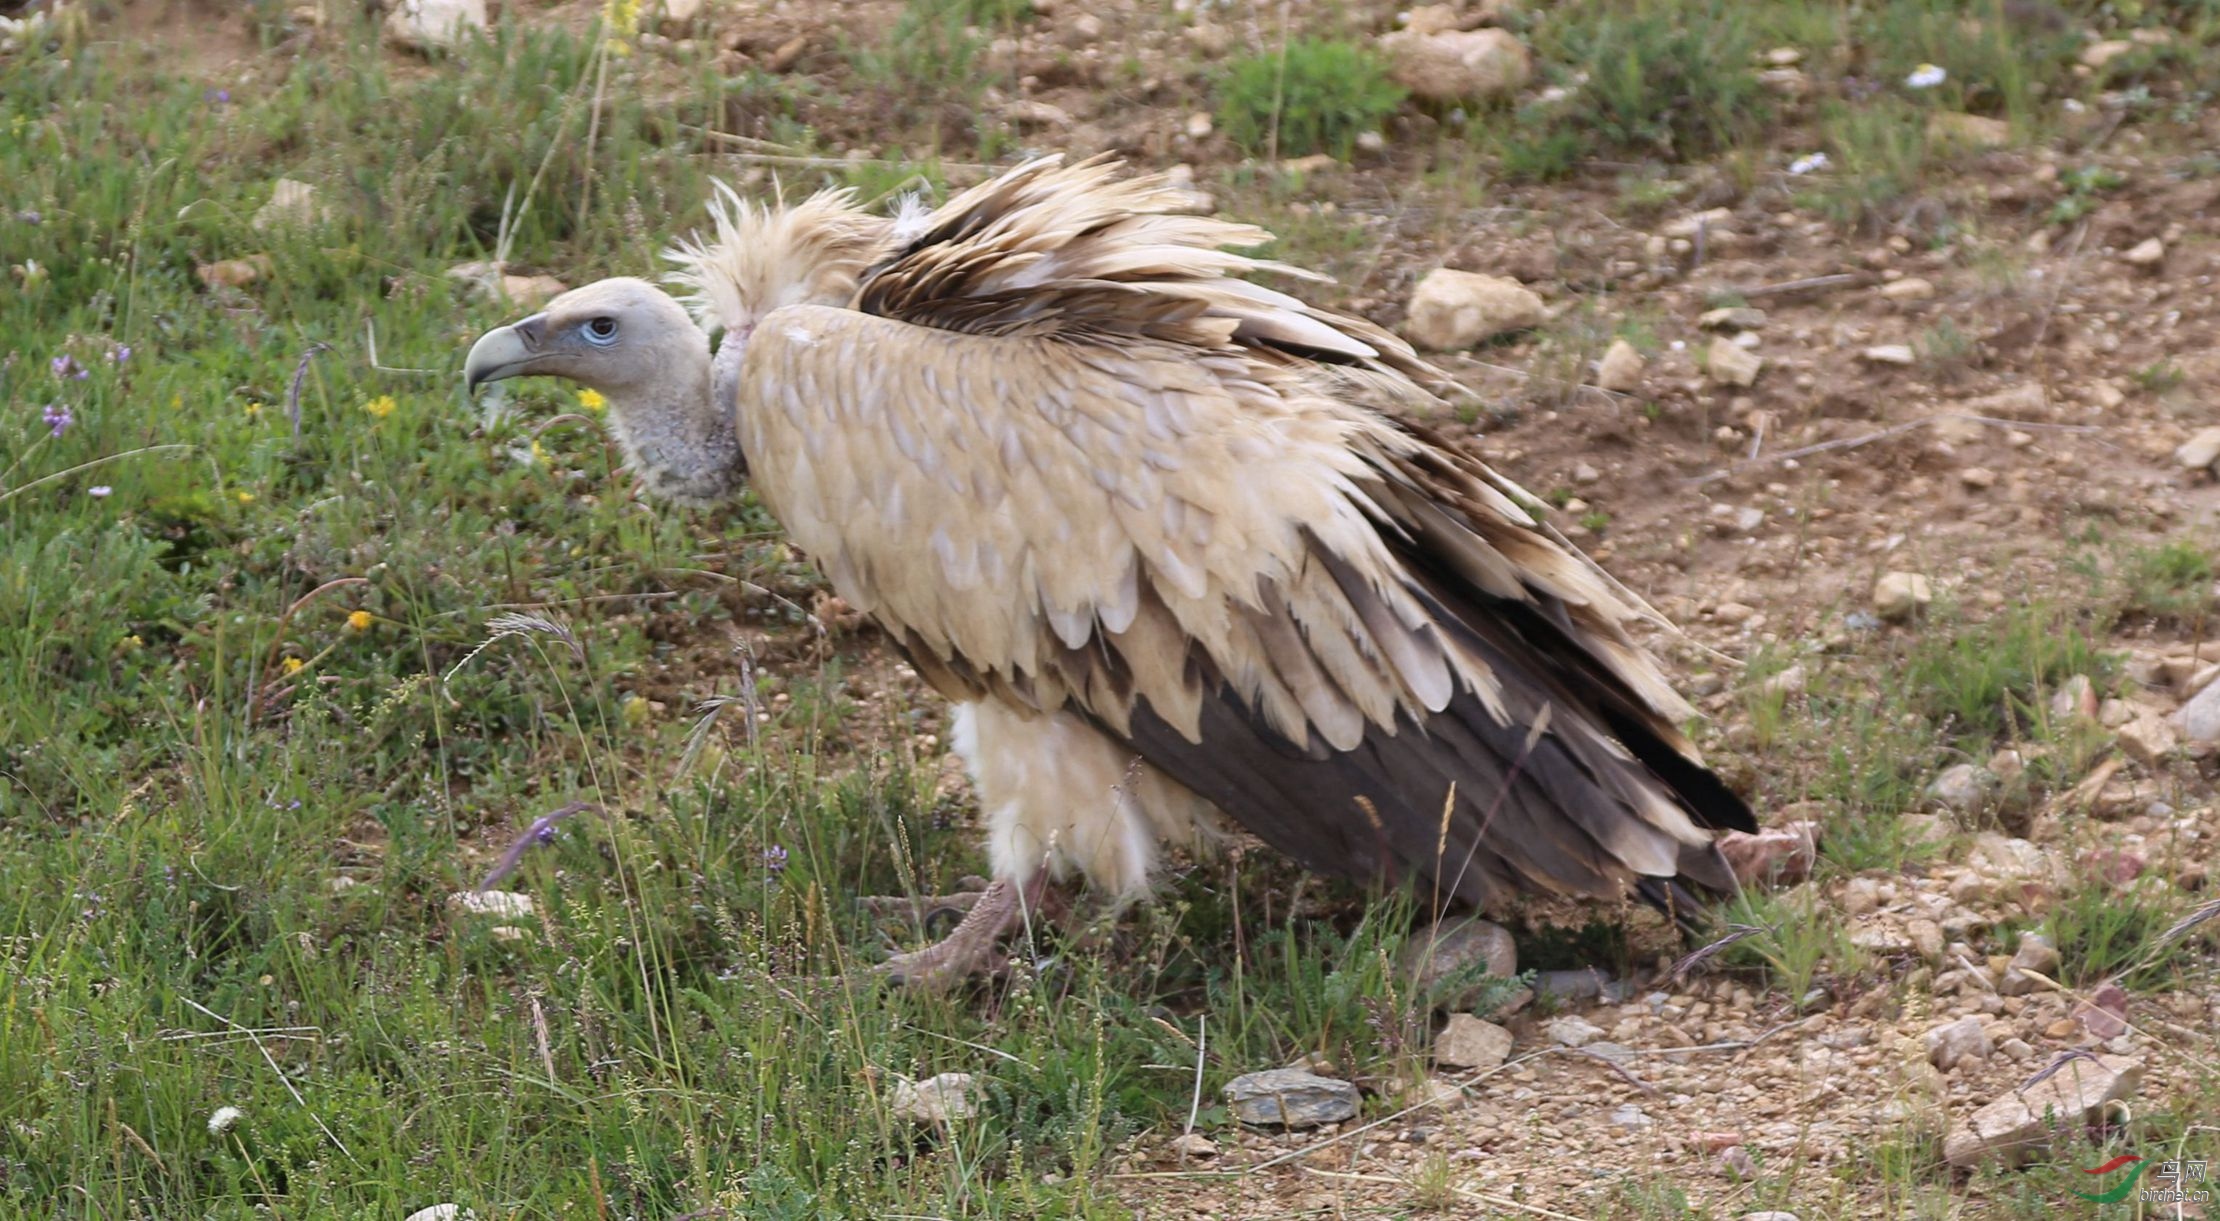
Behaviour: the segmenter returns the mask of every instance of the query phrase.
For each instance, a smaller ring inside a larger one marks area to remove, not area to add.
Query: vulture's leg
[[[954,921],[969,912],[989,886],[985,879],[967,875],[956,883],[960,889],[946,895],[893,895],[860,897],[857,901],[859,908],[867,914],[877,918],[902,922],[921,931],[928,931],[943,920]]]
[[[1044,870],[1022,885],[1007,878],[998,878],[979,894],[958,926],[943,940],[919,950],[896,955],[874,970],[908,986],[939,990],[998,969],[1005,960],[999,946],[1002,936],[1025,925],[1040,910],[1049,890],[1049,874]]]

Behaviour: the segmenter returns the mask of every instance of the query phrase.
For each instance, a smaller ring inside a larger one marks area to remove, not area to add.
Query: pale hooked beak
[[[488,332],[475,343],[466,357],[465,367],[466,391],[473,392],[483,383],[531,373],[531,366],[546,355],[542,345],[545,335],[545,314],[539,314]]]

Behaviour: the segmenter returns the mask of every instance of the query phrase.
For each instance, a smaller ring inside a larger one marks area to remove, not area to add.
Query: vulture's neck
[[[729,399],[720,401],[713,395],[709,354],[705,345],[698,352],[691,350],[667,367],[662,378],[621,397],[613,396],[612,415],[623,448],[652,496],[684,504],[703,505],[725,500],[736,494],[745,472]]]

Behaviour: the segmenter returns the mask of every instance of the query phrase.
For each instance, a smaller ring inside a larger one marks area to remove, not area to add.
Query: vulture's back
[[[1693,714],[1624,627],[1636,614],[1592,564],[1535,523],[1512,486],[1449,444],[1368,405],[1423,398],[1445,382],[1393,335],[1235,276],[1277,267],[1225,251],[1269,236],[1243,225],[1169,214],[1170,195],[1101,163],[1026,165],[898,229],[847,307],[797,306],[770,311],[749,336],[735,391],[743,442],[760,495],[848,601],[877,619],[934,685],[953,697],[1075,712],[1311,869],[1479,903],[1522,888],[1609,898],[1635,890],[1660,903],[1734,885],[1711,833],[1755,827],[1748,808],[1705,767],[1677,725]]]

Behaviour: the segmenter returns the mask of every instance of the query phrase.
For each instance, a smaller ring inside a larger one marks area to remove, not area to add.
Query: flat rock
[[[1419,995],[1438,989],[1447,980],[1462,977],[1477,967],[1489,976],[1507,979],[1517,974],[1516,948],[1510,933],[1498,924],[1472,917],[1453,917],[1414,932],[1399,954],[1399,971]],[[1469,1008],[1480,999],[1485,982],[1476,982],[1474,986],[1434,998],[1435,1005],[1453,1010]]]
[[[1881,574],[1876,580],[1871,594],[1875,611],[1885,619],[1903,619],[1928,606],[1933,600],[1932,584],[1924,575],[1909,572],[1892,571]]]
[[[1755,330],[1764,327],[1768,319],[1766,311],[1752,307],[1723,307],[1707,311],[1698,318],[1698,327],[1704,330],[1741,331]]]
[[[1173,1139],[1170,1143],[1171,1150],[1183,1157],[1202,1159],[1212,1158],[1218,1156],[1219,1148],[1215,1143],[1199,1133],[1190,1132]]]
[[[1510,97],[1526,86],[1532,75],[1532,54],[1517,37],[1504,29],[1438,30],[1414,23],[1412,27],[1382,35],[1379,44],[1389,61],[1391,78],[1421,99],[1442,103]]]
[[[1296,1069],[1275,1069],[1243,1075],[1226,1084],[1224,1093],[1237,1118],[1245,1124],[1301,1129],[1349,1120],[1359,1113],[1360,1095],[1352,1083]]]
[[[1935,286],[1928,280],[1918,277],[1906,277],[1884,284],[1880,290],[1881,296],[1889,300],[1906,302],[1923,301],[1933,298],[1936,294]]]
[[[1707,375],[1718,384],[1739,387],[1753,386],[1763,366],[1763,358],[1724,337],[1714,339],[1707,351],[1705,366]]]
[[[1631,393],[1640,387],[1646,361],[1626,339],[1615,339],[1598,362],[1595,384],[1601,389],[1619,393]]]
[[[1945,769],[1926,789],[1927,795],[1958,811],[1972,811],[1983,807],[1999,787],[1999,779],[1985,768],[1972,764],[1958,764]]]
[[[1463,1070],[1496,1068],[1507,1058],[1515,1040],[1507,1029],[1466,1013],[1451,1014],[1446,1027],[1433,1041],[1433,1056],[1436,1064],[1445,1068]]]
[[[1410,301],[1405,333],[1419,347],[1441,351],[1462,349],[1509,332],[1532,328],[1545,320],[1547,310],[1541,298],[1515,280],[1443,268],[1428,273],[1418,285]]]
[[[2147,767],[2156,767],[2179,745],[2179,736],[2175,727],[2169,720],[2154,713],[2146,712],[2117,729],[2117,739],[2125,754]]]
[[[2162,241],[2154,237],[2145,240],[2132,247],[2121,255],[2122,260],[2133,266],[2146,269],[2158,267],[2165,260],[2166,250]]]
[[[2188,470],[2201,470],[2212,468],[2216,462],[2220,462],[2220,426],[2203,428],[2175,450],[2174,457],[2177,464]]]
[[[1909,366],[1915,361],[1916,354],[1909,344],[1884,344],[1871,346],[1862,350],[1860,354],[1861,359],[1869,363],[1899,366]]]
[[[2132,1096],[2139,1088],[2143,1067],[2139,1061],[2125,1056],[2100,1055],[2069,1060],[2040,1082],[2004,1095],[1977,1110],[1963,1127],[1946,1136],[1944,1158],[1953,1166],[1967,1169],[1993,1160],[2016,1167],[2048,1147],[2053,1133],[2078,1134],[2106,1105]]]

